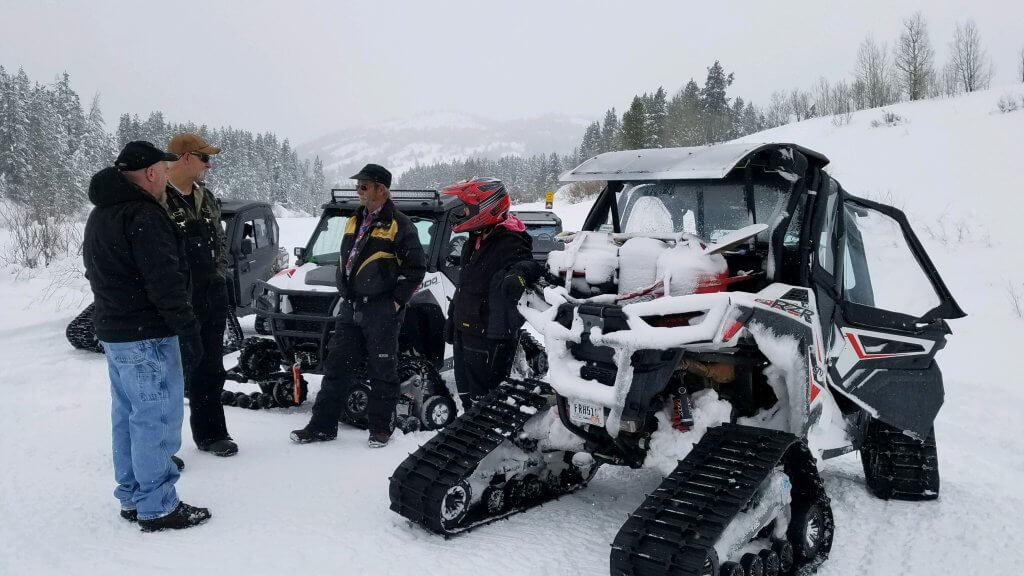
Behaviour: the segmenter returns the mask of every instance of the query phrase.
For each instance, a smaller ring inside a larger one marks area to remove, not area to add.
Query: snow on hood
[[[266,282],[276,288],[287,290],[298,290],[312,292],[318,292],[333,293],[338,292],[336,288],[331,286],[315,285],[310,285],[305,283],[306,275],[311,271],[321,266],[312,262],[308,262],[297,268],[291,268],[281,272]]]

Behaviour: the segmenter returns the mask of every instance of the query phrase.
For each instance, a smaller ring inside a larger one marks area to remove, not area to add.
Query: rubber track
[[[399,465],[390,479],[391,510],[432,531],[447,536],[509,515],[519,510],[512,510],[490,518],[478,516],[485,507],[477,505],[457,526],[442,526],[440,512],[443,498],[449,489],[470,476],[482,460],[506,440],[516,438],[532,415],[547,409],[547,400],[542,394],[551,394],[548,384],[535,380],[510,380],[504,382],[455,421],[436,435]]]
[[[932,500],[938,497],[940,484],[938,468],[938,461],[934,431],[931,431],[925,441],[916,440],[891,427],[876,423],[869,444],[862,452],[862,458],[869,487],[875,495],[882,498],[911,501]]]
[[[780,462],[790,447],[800,443],[793,434],[733,424],[725,424],[708,430],[700,441],[677,467],[626,521],[613,542],[610,563],[611,575],[645,576],[661,575],[700,576],[703,572],[708,554],[729,523],[751,499],[760,485]],[[811,474],[821,488],[816,471],[811,464],[786,473]]]
[[[103,353],[104,351],[98,340],[93,323],[92,317],[95,304],[91,303],[66,327],[66,337],[74,348],[89,351]]]

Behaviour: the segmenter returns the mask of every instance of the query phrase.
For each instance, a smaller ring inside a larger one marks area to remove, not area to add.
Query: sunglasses
[[[201,162],[205,163],[209,162],[211,158],[210,154],[192,152],[188,153],[198,158]]]
[[[361,185],[357,186],[358,190],[360,191],[364,191],[364,192],[376,187],[376,183],[371,185]]]

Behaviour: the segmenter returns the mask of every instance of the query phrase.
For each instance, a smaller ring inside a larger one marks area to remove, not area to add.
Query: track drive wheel
[[[424,428],[428,430],[438,430],[443,428],[456,419],[456,407],[454,402],[450,397],[441,395],[434,395],[426,398],[421,406],[419,416]]]

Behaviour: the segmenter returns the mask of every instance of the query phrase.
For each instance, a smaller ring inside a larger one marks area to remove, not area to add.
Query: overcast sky
[[[112,128],[121,112],[144,115],[161,109],[168,119],[273,131],[297,144],[346,126],[407,117],[428,111],[450,110],[503,119],[557,112],[597,119],[607,107],[626,108],[633,94],[664,86],[671,94],[692,77],[702,84],[707,66],[717,59],[737,77],[730,93],[763,104],[774,89],[810,88],[819,76],[837,79],[850,77],[858,44],[869,33],[892,46],[904,17],[922,10],[941,66],[956,22],[973,17],[996,68],[995,86],[1012,84],[1024,38],[1024,2],[1017,0],[961,2],[881,0],[835,1],[697,2],[493,1],[342,2],[338,1],[213,1],[153,2],[0,0],[0,63],[11,72],[22,66],[33,80],[48,82],[66,70],[86,106],[96,92]]]

